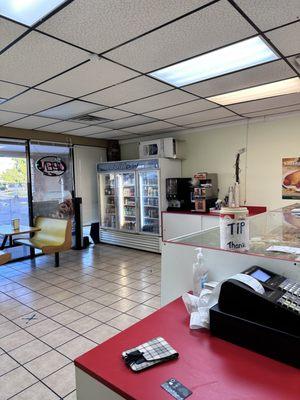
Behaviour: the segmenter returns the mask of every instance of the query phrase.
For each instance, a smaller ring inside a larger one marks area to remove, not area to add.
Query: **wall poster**
[[[300,157],[295,157],[293,158],[283,158],[282,161],[282,199],[295,199],[300,200]]]

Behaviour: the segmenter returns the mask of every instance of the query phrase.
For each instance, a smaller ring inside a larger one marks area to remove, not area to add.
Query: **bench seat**
[[[55,266],[58,267],[59,265],[59,253],[70,249],[72,240],[71,225],[71,220],[58,219],[54,218],[42,217],[36,217],[34,225],[40,229],[39,231],[35,232],[32,238],[19,238],[13,242],[41,250],[45,254],[55,254]]]
[[[2,265],[6,263],[11,259],[11,255],[10,254],[6,252],[0,251],[0,265]]]

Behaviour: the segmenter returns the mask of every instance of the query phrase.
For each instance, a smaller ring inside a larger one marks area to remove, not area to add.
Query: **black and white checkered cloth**
[[[170,346],[170,345],[166,340],[161,337],[158,337],[153,339],[134,348],[127,350],[122,353],[122,357],[126,362],[132,353],[139,351],[141,354],[136,356],[131,362],[127,363],[133,371],[137,372],[163,362],[173,359],[178,358],[178,354],[176,350]]]

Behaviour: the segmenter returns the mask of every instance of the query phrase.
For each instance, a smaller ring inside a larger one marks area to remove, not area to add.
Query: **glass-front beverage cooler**
[[[120,230],[128,231],[133,232],[137,231],[137,208],[136,185],[135,172],[131,172],[129,173],[123,173],[117,174],[118,190],[119,218],[119,226]]]
[[[97,164],[100,220],[100,240],[101,242],[156,252],[160,252],[161,240],[161,212],[167,210],[166,191],[166,177],[181,177],[181,161],[163,158],[158,159],[136,160],[101,163]]]
[[[150,171],[148,172],[139,172],[140,203],[140,231],[158,235],[160,226],[159,222],[160,218],[159,191],[159,175],[158,171]]]
[[[113,228],[117,228],[117,210],[116,197],[115,174],[111,173],[106,174],[102,174],[99,176],[100,182],[100,196],[102,200],[101,203],[101,209],[100,213],[102,217],[101,223],[104,227]]]

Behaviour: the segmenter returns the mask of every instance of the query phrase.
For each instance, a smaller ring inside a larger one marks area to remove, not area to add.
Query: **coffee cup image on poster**
[[[295,157],[291,158],[283,158],[282,161],[282,199],[300,199],[300,157]]]

